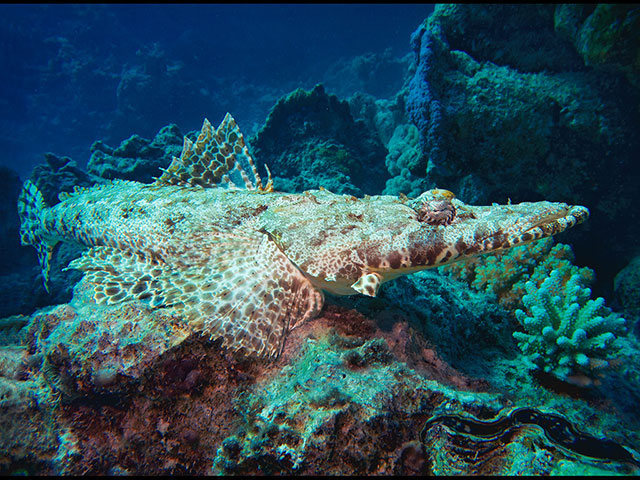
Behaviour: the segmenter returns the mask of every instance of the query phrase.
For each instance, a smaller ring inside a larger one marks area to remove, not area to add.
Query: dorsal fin
[[[168,168],[163,170],[163,174],[155,181],[155,185],[173,185],[239,188],[231,178],[236,177],[236,183],[242,181],[247,189],[257,190],[267,192],[272,191],[272,181],[269,169],[265,166],[268,173],[267,186],[263,184],[254,162],[246,146],[242,133],[231,115],[227,113],[218,128],[214,130],[210,122],[206,118],[195,143],[185,137],[183,149],[180,158],[174,157]],[[252,180],[241,163],[248,165]]]

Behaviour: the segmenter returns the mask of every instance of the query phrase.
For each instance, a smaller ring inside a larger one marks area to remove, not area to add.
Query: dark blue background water
[[[88,158],[91,142],[100,139],[116,144],[133,133],[151,138],[163,125],[174,122],[185,132],[200,126],[203,117],[207,116],[217,121],[230,108],[244,130],[255,130],[277,98],[299,86],[308,87],[321,80],[326,68],[340,58],[391,49],[394,56],[409,53],[409,35],[432,11],[432,5],[28,5],[1,5],[0,10],[0,145],[0,163],[16,168],[24,179],[46,151],[70,156],[83,166]]]

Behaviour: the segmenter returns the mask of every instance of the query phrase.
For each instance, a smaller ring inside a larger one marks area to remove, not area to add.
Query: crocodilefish
[[[194,143],[185,137],[182,151],[152,184],[119,180],[59,195],[60,203],[48,207],[34,184],[27,180],[18,200],[22,244],[36,247],[46,288],[53,248],[59,241],[76,242],[89,248],[67,268],[80,269],[95,289],[95,302],[109,304],[138,300],[159,308],[173,309],[196,329],[214,339],[221,338],[223,347],[267,357],[277,357],[290,330],[319,314],[324,302],[323,290],[339,295],[362,294],[375,297],[381,284],[394,278],[482,254],[513,247],[561,232],[587,219],[590,211],[584,207],[544,201],[502,205],[468,206],[447,190],[432,189],[411,200],[403,195],[352,196],[335,194],[323,189],[294,193],[273,192],[271,173],[264,184],[234,119],[228,113],[216,130],[206,119]]]

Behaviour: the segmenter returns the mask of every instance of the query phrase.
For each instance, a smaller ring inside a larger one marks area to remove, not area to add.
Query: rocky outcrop
[[[265,124],[251,141],[252,152],[259,164],[267,164],[273,173],[277,190],[296,192],[314,188],[323,187],[335,193],[348,193],[357,195],[378,193],[382,190],[387,175],[384,168],[385,149],[377,137],[368,130],[363,122],[354,120],[347,102],[326,93],[322,84],[309,91],[299,89],[280,99],[270,112]]]
[[[638,13],[633,7],[614,9],[608,25],[601,20],[599,7],[587,18],[574,29],[560,19],[566,12],[566,7],[547,5],[513,6],[439,5],[432,16],[411,37],[416,59],[416,72],[410,83],[406,109],[419,131],[426,167],[425,177],[429,185],[450,189],[464,200],[473,203],[489,203],[510,198],[512,202],[546,200],[588,205],[592,217],[585,227],[566,234],[573,243],[579,262],[587,262],[596,269],[600,281],[610,286],[613,276],[636,252],[632,246],[640,234],[640,222],[631,220],[640,201],[640,174],[634,164],[640,140],[635,132],[640,121],[638,89],[626,79],[625,69],[596,68],[585,62],[585,51],[576,51],[570,32],[581,36],[589,24],[616,33],[602,50],[609,52],[606,58],[627,59],[637,32],[629,28]]]
[[[91,147],[91,157],[88,163],[88,172],[108,180],[116,178],[138,181],[144,183],[152,183],[154,177],[159,177],[163,172],[159,169],[168,167],[173,156],[180,157],[183,144],[183,134],[175,124],[171,124],[162,128],[152,140],[145,139],[138,135],[134,135],[123,141],[118,147],[113,148],[100,141],[95,142]]]
[[[571,468],[589,468],[602,473],[633,473],[632,465],[613,461],[599,464],[601,469],[549,441],[540,442],[538,429],[509,429],[509,436],[482,444],[436,422],[424,423],[439,412],[486,419],[512,410],[513,405],[527,404],[532,397],[558,411],[577,407],[574,400],[539,390],[516,364],[505,378],[511,384],[496,391],[487,378],[475,378],[453,367],[438,354],[439,347],[423,337],[397,306],[370,303],[369,314],[330,304],[319,317],[296,328],[288,337],[282,355],[275,362],[249,358],[221,349],[220,342],[192,333],[188,323],[164,309],[153,309],[141,301],[106,306],[94,304],[90,283],[77,284],[72,302],[0,324],[0,330],[11,328],[18,345],[4,345],[0,352],[0,473],[55,474],[344,474],[530,473],[545,474],[572,472]],[[609,439],[623,444],[636,441],[638,435],[631,418],[623,420],[597,402],[591,406],[582,400],[578,407],[590,424],[578,427],[589,432],[605,431]],[[473,353],[487,346],[473,342],[473,333],[452,332],[447,340]],[[439,311],[443,319],[454,312],[468,319],[472,303],[465,301],[455,309]],[[436,302],[426,316],[437,315],[442,304]],[[460,451],[460,441],[473,447]],[[501,328],[497,322],[492,327],[495,334]]]

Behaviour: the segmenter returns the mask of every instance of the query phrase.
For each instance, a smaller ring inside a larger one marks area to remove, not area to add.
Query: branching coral
[[[518,309],[515,313],[526,332],[514,332],[513,335],[522,351],[536,367],[564,381],[585,386],[591,384],[599,374],[600,369],[609,366],[610,362],[619,352],[618,337],[626,333],[625,319],[604,305],[604,298],[590,299],[591,290],[584,285],[586,279],[576,272],[565,283],[562,270],[554,270],[538,289],[535,283],[530,281],[525,284],[526,293],[522,299],[528,312]]]

